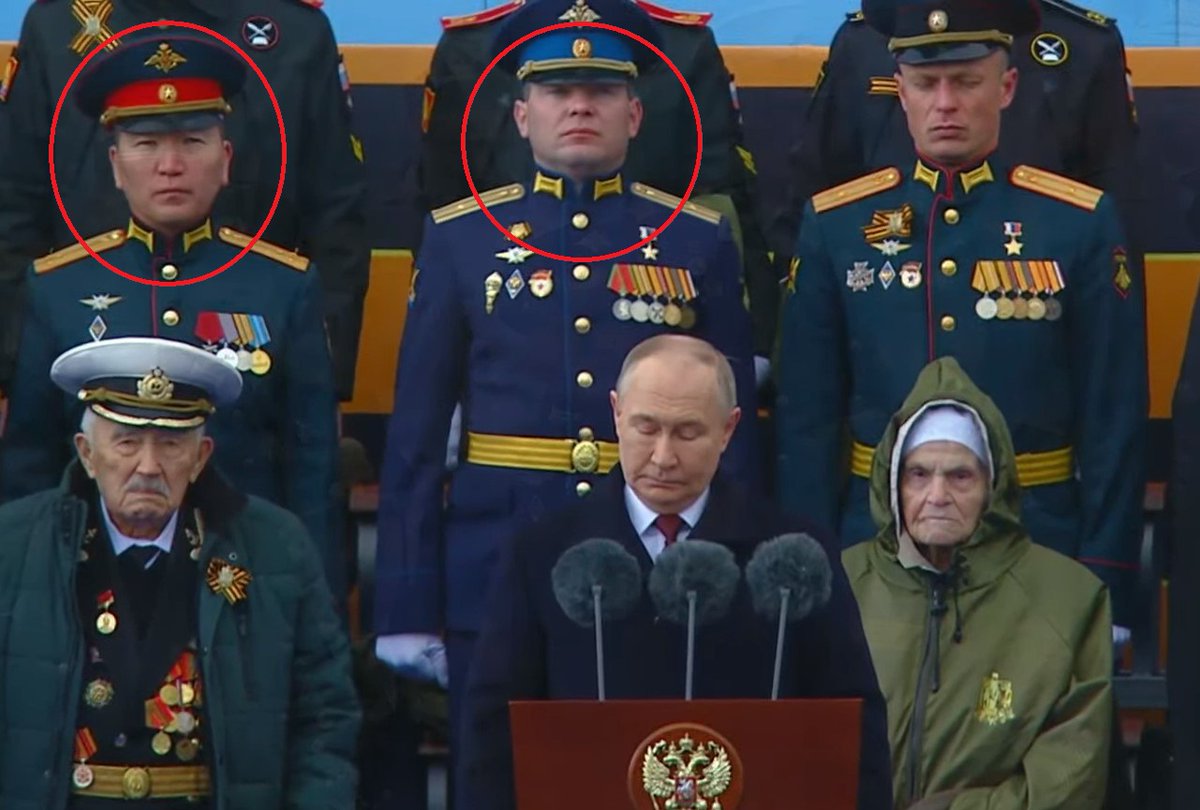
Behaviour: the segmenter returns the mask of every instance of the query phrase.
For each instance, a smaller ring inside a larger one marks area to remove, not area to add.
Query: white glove
[[[377,637],[375,645],[375,656],[400,674],[428,681],[435,681],[444,688],[448,687],[449,675],[444,643],[439,637],[427,634],[398,634]]]
[[[1118,654],[1121,647],[1130,642],[1132,634],[1130,628],[1118,625],[1113,625],[1112,630],[1112,638],[1115,655]]]
[[[770,360],[762,356],[754,356],[754,368],[756,384],[756,388],[762,388],[765,383],[769,378],[771,367]]]

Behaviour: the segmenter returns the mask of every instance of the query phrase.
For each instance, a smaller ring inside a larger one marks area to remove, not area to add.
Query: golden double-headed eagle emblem
[[[729,789],[733,780],[733,763],[726,748],[715,740],[697,741],[688,732],[677,740],[659,739],[645,749],[642,766],[642,785],[657,810],[732,810],[722,805],[721,798]]]

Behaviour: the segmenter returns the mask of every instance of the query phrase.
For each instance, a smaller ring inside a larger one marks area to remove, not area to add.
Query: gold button
[[[590,269],[588,265],[580,264],[573,267],[573,277],[578,281],[586,281],[590,276]]]
[[[590,331],[591,325],[590,320],[585,317],[580,317],[575,320],[574,325],[575,330],[580,334],[586,334]]]
[[[162,320],[165,325],[169,327],[173,327],[178,325],[180,321],[180,315],[175,309],[168,309],[163,312],[162,316]]]
[[[586,481],[577,482],[576,488],[576,492],[579,497],[585,497],[591,492],[592,488],[591,484]]]
[[[946,224],[953,225],[957,224],[959,222],[960,218],[959,212],[953,208],[949,208],[944,211],[943,217]]]
[[[593,430],[588,427],[584,427],[579,430],[578,435],[579,440],[585,442],[594,441],[595,436]]]
[[[590,221],[588,215],[582,212],[579,212],[572,216],[572,225],[577,229],[581,230],[587,228]]]
[[[594,381],[593,375],[587,371],[583,371],[578,373],[576,380],[580,388],[587,388],[591,387]]]
[[[946,259],[941,262],[940,268],[942,273],[947,277],[954,276],[957,271],[957,265],[955,261],[951,259]]]
[[[178,270],[176,266],[171,264],[166,264],[161,269],[161,275],[164,280],[171,281],[175,280],[178,276]]]
[[[949,315],[946,315],[941,318],[941,328],[945,331],[949,332],[954,330],[956,326],[956,321],[954,317]]]

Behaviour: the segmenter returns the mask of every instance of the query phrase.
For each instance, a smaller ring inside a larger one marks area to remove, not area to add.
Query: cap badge
[[[186,58],[177,52],[173,50],[169,44],[164,42],[159,45],[155,53],[150,56],[145,62],[145,66],[155,68],[164,73],[168,73],[179,66],[187,62]]]
[[[940,33],[945,31],[948,27],[949,22],[948,15],[944,10],[939,9],[930,12],[927,21],[930,31],[934,33]]]
[[[585,38],[578,38],[573,42],[572,51],[575,58],[585,59],[591,57],[592,53],[592,46],[589,40]]]
[[[602,17],[589,7],[584,0],[575,0],[574,5],[561,15],[558,19],[565,22],[594,22],[600,20]]]
[[[160,85],[158,92],[159,101],[165,104],[172,104],[177,100],[178,96],[177,88],[172,84],[168,83],[164,83]]]
[[[162,401],[170,399],[173,393],[173,384],[160,367],[155,369],[138,381],[137,390],[139,398],[152,401]]]

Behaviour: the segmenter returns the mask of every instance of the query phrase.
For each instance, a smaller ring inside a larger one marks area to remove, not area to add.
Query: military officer
[[[436,632],[446,630],[453,731],[489,576],[500,546],[515,528],[589,494],[598,478],[616,463],[615,435],[606,414],[607,398],[625,352],[647,336],[669,331],[701,335],[732,359],[742,412],[755,412],[750,321],[742,303],[740,263],[727,220],[712,210],[689,203],[665,232],[641,249],[627,248],[663,224],[680,200],[639,182],[623,170],[628,142],[640,129],[642,103],[631,90],[631,81],[646,65],[651,53],[619,34],[590,26],[545,33],[520,46],[500,65],[525,83],[513,111],[518,130],[530,141],[536,165],[527,179],[479,195],[508,233],[493,227],[472,197],[436,210],[429,217],[412,289],[381,476],[375,628],[382,636],[376,651],[387,661],[429,657]],[[602,21],[656,41],[647,14],[623,0],[543,0],[512,13],[498,32],[494,54],[521,36],[560,21]],[[463,401],[464,455],[450,482],[448,502],[443,506],[445,440],[454,404]],[[753,424],[742,423],[734,436],[729,467],[741,475],[753,474]],[[547,258],[519,245],[514,239],[568,259]],[[621,250],[616,259],[590,258]]]
[[[634,1],[650,18],[659,46],[685,77],[699,108],[704,142],[703,156],[694,195],[724,194],[731,198],[739,221],[748,297],[753,322],[756,355],[767,358],[773,345],[779,302],[778,278],[771,269],[756,203],[756,165],[743,140],[736,88],[708,24],[713,14],[677,11],[642,0]],[[430,210],[469,195],[459,149],[462,118],[470,92],[489,61],[489,48],[496,29],[528,0],[515,0],[481,12],[442,19],[443,33],[436,48],[424,91],[423,140],[419,179],[421,209]],[[685,194],[695,162],[695,123],[693,112],[679,81],[664,62],[651,55],[649,64],[633,83],[639,96],[648,102],[641,134],[631,145],[625,172],[676,196]],[[495,70],[484,80],[472,106],[467,137],[470,172],[478,189],[525,181],[534,168],[529,148],[515,127],[511,113],[513,100],[521,95],[521,84],[509,72]]]
[[[1128,233],[1134,221],[1136,115],[1123,42],[1115,20],[1063,0],[1039,0],[1043,18],[1038,28],[1014,37],[1010,58],[1021,74],[1013,103],[1005,111],[999,150],[1011,162],[1028,163],[1066,175],[1105,190],[1115,199]],[[788,207],[772,221],[772,245],[785,260],[792,254],[802,206],[812,194],[884,166],[911,164],[915,156],[897,93],[894,56],[888,51],[886,37],[867,24],[861,11],[849,14],[834,38],[807,111],[800,141],[794,153]]]
[[[1018,74],[1007,62],[1013,37],[1037,29],[1037,4],[938,0],[901,4],[875,0],[864,5],[866,21],[887,36],[898,63],[898,91],[918,157],[908,164],[882,169],[815,195],[806,206],[783,314],[779,363],[779,478],[785,506],[839,523],[848,544],[872,535],[867,481],[874,444],[922,366],[938,356],[953,355],[1000,407],[1013,432],[1026,523],[1034,540],[1084,562],[1111,587],[1117,624],[1127,624],[1140,532],[1147,383],[1142,282],[1128,252],[1111,198],[1097,189],[1029,165],[1009,163],[997,150],[1001,111],[1012,99]],[[846,427],[850,435],[848,487],[843,480]]]
[[[196,281],[235,258],[252,239],[209,217],[213,200],[228,180],[233,149],[223,135],[225,115],[246,71],[239,57],[206,37],[157,36],[131,40],[115,51],[99,56],[80,77],[74,99],[81,111],[112,134],[111,171],[132,212],[126,224],[86,240],[98,255],[135,279],[120,278],[75,245],[35,261],[27,281],[29,292],[7,428],[0,456],[0,492],[6,500],[53,486],[69,459],[70,437],[82,406],[53,387],[46,374],[54,357],[74,345],[121,336],[151,334],[200,345],[238,369],[246,383],[240,402],[213,418],[210,432],[219,441],[216,462],[239,490],[264,497],[295,511],[323,552],[333,588],[341,588],[342,564],[331,516],[336,458],[336,406],[328,350],[321,318],[319,281],[307,258],[259,240],[235,266],[212,278]]]
[[[350,398],[370,259],[366,230],[366,183],[361,144],[352,132],[349,87],[329,22],[318,0],[39,0],[30,6],[0,93],[0,241],[0,391],[10,377],[19,322],[15,301],[30,260],[75,242],[54,204],[46,160],[51,120],[59,94],[84,56],[109,36],[132,25],[165,18],[205,25],[237,43],[263,71],[277,98],[286,129],[288,158],[285,187],[265,238],[312,257],[322,267],[322,308],[332,349],[338,396]],[[217,218],[245,233],[256,233],[270,210],[278,182],[281,158],[275,111],[261,82],[254,76],[230,102],[240,112],[228,122],[228,137],[237,151],[229,184],[216,203]],[[122,226],[128,214],[124,198],[111,186],[105,130],[68,103],[64,105],[56,135],[56,170],[63,202],[79,233],[87,235]],[[181,28],[174,33],[200,35]]]
[[[161,338],[131,337],[85,343],[64,353],[42,372],[69,396],[87,404],[74,443],[77,456],[55,488],[0,507],[0,613],[6,617],[0,639],[0,668],[5,681],[0,707],[0,805],[9,810],[66,810],[222,808],[241,810],[344,808],[352,806],[355,784],[354,741],[360,718],[351,680],[348,642],[331,606],[316,551],[298,520],[284,509],[237,491],[209,466],[214,440],[204,431],[207,419],[234,404],[245,380],[235,368],[194,346]]]

